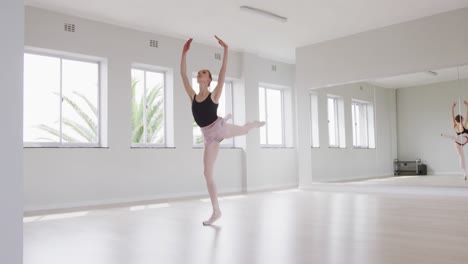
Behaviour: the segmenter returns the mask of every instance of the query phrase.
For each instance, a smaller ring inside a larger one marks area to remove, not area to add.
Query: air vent
[[[150,45],[149,43],[150,47],[157,48],[158,48],[158,46],[159,44],[157,40],[150,40]]]
[[[215,53],[215,59],[217,60],[221,60],[222,58],[220,53]]]
[[[71,32],[75,32],[75,24],[65,23],[64,26],[64,31]]]
[[[277,66],[276,65],[272,65],[271,69],[273,69],[271,70],[276,72],[277,70]]]

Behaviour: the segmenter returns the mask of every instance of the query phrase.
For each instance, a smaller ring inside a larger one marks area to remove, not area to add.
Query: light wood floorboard
[[[358,189],[352,184],[335,184],[331,189],[321,184],[306,190],[293,191],[256,193],[230,199],[226,198],[221,201],[223,216],[214,226],[205,227],[200,223],[210,215],[210,203],[197,200],[173,202],[158,208],[141,207],[131,210],[127,207],[90,211],[73,214],[55,215],[26,217],[24,225],[24,264],[141,264],[170,263],[179,264],[197,263],[208,264],[268,264],[284,263],[351,264],[392,264],[396,263],[421,264],[468,264],[468,195],[454,195],[450,196],[401,192],[372,191],[371,187]]]

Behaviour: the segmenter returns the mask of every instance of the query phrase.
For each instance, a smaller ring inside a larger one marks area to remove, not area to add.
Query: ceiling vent
[[[214,56],[216,60],[221,60],[222,58],[221,54],[219,53],[215,53],[215,56]]]
[[[69,32],[75,32],[75,24],[68,23],[64,23],[64,31]]]
[[[277,66],[276,65],[272,65],[271,70],[276,72],[277,70]]]
[[[156,40],[150,40],[149,46],[154,48],[158,48],[159,46],[159,42]]]

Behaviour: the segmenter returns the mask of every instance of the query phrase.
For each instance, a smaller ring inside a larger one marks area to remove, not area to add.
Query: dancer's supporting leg
[[[221,211],[219,207],[218,199],[217,190],[213,175],[214,169],[214,164],[216,160],[219,150],[219,142],[211,142],[205,145],[204,152],[204,174],[213,210],[212,215],[209,219],[203,222],[203,225],[210,225],[214,222],[221,217]]]
[[[459,158],[460,166],[462,168],[464,175],[464,179],[467,180],[467,176],[466,169],[464,153],[463,149],[463,145],[467,143],[465,142],[468,141],[468,138],[461,136],[455,136],[443,134],[441,134],[441,136],[454,140],[454,145],[458,154]]]
[[[207,144],[205,144],[204,155],[204,173],[213,209],[212,216],[207,220],[202,223],[205,225],[210,225],[220,218],[222,214],[219,205],[216,185],[214,179],[214,166],[219,150],[219,142],[210,142]],[[256,128],[263,126],[265,122],[254,121],[241,126],[225,123],[224,132],[223,138],[229,138],[237,136],[246,135],[251,129]]]
[[[456,149],[459,156],[460,166],[462,168],[464,175],[464,179],[467,180],[466,168],[465,161],[463,146],[455,142],[454,144]]]

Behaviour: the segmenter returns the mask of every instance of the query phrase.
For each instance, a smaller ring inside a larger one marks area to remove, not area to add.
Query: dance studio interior
[[[111,1],[5,0],[0,6],[2,96],[0,106],[3,146],[0,151],[0,209],[0,264],[155,264],[294,264],[312,263],[327,264],[468,264],[468,112],[468,0],[292,1],[238,0]],[[206,129],[194,121],[194,105],[203,88],[205,69],[210,71],[209,95],[225,125],[259,124],[241,136],[216,139],[211,182],[208,178]],[[215,87],[223,90],[214,101]]]

